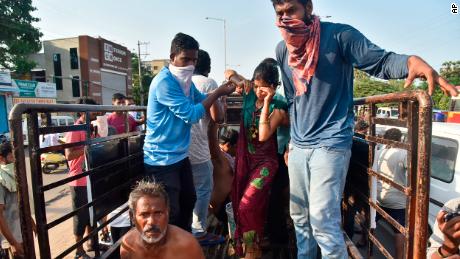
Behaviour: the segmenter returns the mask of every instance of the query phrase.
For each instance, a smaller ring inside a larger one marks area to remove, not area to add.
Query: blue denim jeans
[[[208,209],[212,191],[213,185],[213,166],[211,160],[206,161],[206,162],[198,164],[192,164],[192,171],[194,184],[196,192],[197,199],[194,207],[193,214],[192,227],[191,225],[193,235],[197,237],[202,236],[206,234],[206,222],[208,213]]]
[[[298,253],[298,259],[315,259],[317,252],[317,243],[321,249],[322,258],[348,258],[348,255],[341,228],[341,201],[351,154],[351,149],[339,149],[326,147],[310,149],[303,149],[290,145],[288,164],[290,183],[290,213],[294,223],[296,233]]]

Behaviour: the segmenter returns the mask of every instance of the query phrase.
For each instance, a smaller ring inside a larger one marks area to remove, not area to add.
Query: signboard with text
[[[56,89],[56,85],[55,83],[43,82],[32,81],[22,80],[13,80],[13,86],[17,87],[19,90],[19,96],[22,97],[30,97],[35,98],[33,97],[42,98],[56,98],[57,94]]]
[[[32,104],[54,104],[56,103],[56,99],[46,98],[23,98],[19,97],[21,98],[13,98],[13,104],[25,103]]]
[[[128,61],[130,58],[130,53],[127,48],[112,42],[106,40],[99,37],[100,47],[100,55],[101,67],[106,69],[111,70],[118,72],[127,73],[129,65],[128,66]]]

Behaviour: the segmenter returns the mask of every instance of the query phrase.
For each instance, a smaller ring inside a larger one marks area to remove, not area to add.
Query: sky
[[[106,39],[126,46],[129,50],[137,52],[137,41],[150,43],[141,47],[141,58],[145,60],[169,58],[170,43],[176,33],[181,32],[191,35],[200,43],[200,47],[210,53],[212,70],[210,76],[220,83],[224,78],[224,22],[204,19],[208,16],[226,20],[227,67],[234,69],[246,77],[251,77],[254,69],[260,61],[267,57],[275,57],[274,50],[281,37],[279,31],[275,25],[275,14],[270,0],[170,0],[166,1],[154,0],[81,0],[77,1],[63,0],[33,0],[33,5],[38,9],[33,14],[42,20],[35,24],[44,34],[41,40],[48,40],[83,35],[100,36]],[[371,1],[367,0],[313,0],[314,13],[324,21],[349,24],[361,31],[366,37],[379,46],[389,51],[404,54],[413,54],[422,57],[438,71],[444,61],[460,60],[460,14],[451,15],[451,3],[460,6],[460,0],[426,0],[422,1],[404,0]]]

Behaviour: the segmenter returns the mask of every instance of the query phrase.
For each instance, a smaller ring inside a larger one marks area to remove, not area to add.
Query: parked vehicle
[[[452,123],[432,122],[432,129],[431,162],[430,196],[429,213],[429,219],[430,232],[435,222],[437,213],[446,202],[451,199],[460,197],[460,155],[458,151],[459,149],[460,137],[460,124]],[[377,135],[382,136],[387,129],[392,128],[391,126],[378,126],[376,129]],[[407,128],[394,127],[400,129],[403,133],[403,141],[405,140],[407,133]]]
[[[51,120],[52,125],[57,126],[66,126],[73,125],[74,123],[74,118],[70,116],[62,115],[56,115],[51,117],[52,122]],[[24,145],[28,145],[29,140],[28,142],[27,123],[27,118],[24,117],[22,121],[23,136],[24,140]],[[64,133],[60,133],[58,138],[60,138],[64,137]],[[38,117],[38,124],[41,125],[41,119],[42,118]]]
[[[397,119],[399,115],[399,111],[397,107],[381,107],[377,109],[376,117],[381,118],[388,118]]]
[[[48,153],[41,154],[41,160],[42,172],[46,174],[60,172],[63,170],[59,170],[62,165],[68,166],[67,165],[67,161],[64,155],[60,153],[50,153],[52,152]]]

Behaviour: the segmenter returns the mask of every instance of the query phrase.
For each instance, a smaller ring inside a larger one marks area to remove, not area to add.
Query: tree
[[[133,81],[132,79],[133,89],[133,97],[136,104],[140,105],[141,103],[141,94],[143,95],[144,99],[144,105],[146,105],[148,101],[149,86],[155,75],[152,74],[151,71],[147,70],[145,67],[141,66],[142,80],[142,92],[141,90],[139,82],[139,74],[138,65],[139,61],[138,57],[136,53],[131,53],[131,59],[132,75]]]
[[[37,9],[32,6],[32,0],[23,0],[19,1],[15,0],[0,0],[0,67],[14,70],[19,76],[29,72],[35,66],[34,62],[28,61],[28,57],[30,54],[38,52],[41,48],[40,38],[43,34],[31,24],[40,20],[30,14]]]
[[[460,61],[447,61],[442,64],[440,71],[440,75],[449,81],[452,85],[460,85]],[[442,110],[448,110],[451,98],[445,95],[439,87],[436,87],[432,97],[434,104],[434,108]],[[424,90],[428,90],[428,83],[423,81],[419,88]]]
[[[403,88],[404,82],[401,80],[394,80],[386,81],[378,79],[373,78],[364,72],[354,69],[354,97],[356,98],[377,95],[390,93],[403,91],[405,89]]]

